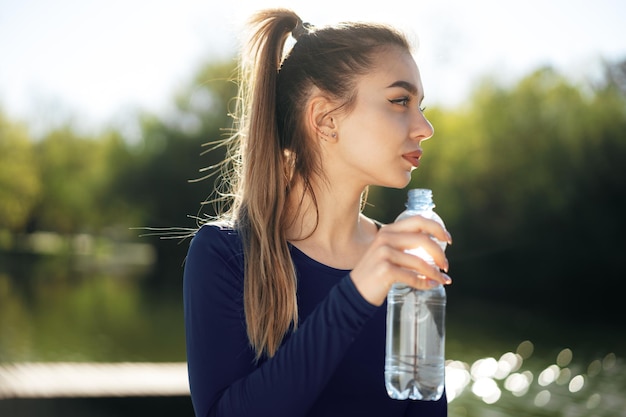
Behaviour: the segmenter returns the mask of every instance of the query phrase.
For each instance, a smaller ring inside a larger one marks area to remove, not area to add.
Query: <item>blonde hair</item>
[[[298,181],[315,204],[315,196],[311,184],[313,177],[323,177],[318,151],[304,124],[303,112],[313,85],[340,102],[343,111],[349,111],[355,98],[357,78],[372,69],[376,50],[390,45],[410,50],[406,37],[388,27],[374,24],[346,23],[331,27],[313,28],[306,24],[290,9],[269,9],[255,14],[249,22],[253,32],[241,57],[239,103],[235,119],[237,132],[229,139],[230,173],[225,183],[231,188],[224,194],[229,200],[228,211],[220,217],[230,220],[239,232],[243,242],[245,263],[244,276],[244,306],[248,338],[259,359],[263,355],[274,356],[286,333],[298,326],[298,309],[296,295],[296,276],[285,231],[300,207],[288,207],[289,196]],[[288,55],[284,56],[285,43],[292,32],[299,38]]]

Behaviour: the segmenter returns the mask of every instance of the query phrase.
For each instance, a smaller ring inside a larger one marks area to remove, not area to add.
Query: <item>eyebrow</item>
[[[387,86],[387,88],[391,88],[398,87],[402,88],[406,90],[410,93],[417,96],[418,92],[418,90],[416,86],[412,83],[407,81],[399,80],[398,80]]]

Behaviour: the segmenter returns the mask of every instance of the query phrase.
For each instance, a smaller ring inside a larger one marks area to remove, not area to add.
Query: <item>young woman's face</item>
[[[412,56],[406,52],[393,48],[379,54],[375,70],[361,78],[358,83],[356,103],[351,112],[345,115],[337,117],[337,144],[335,157],[339,157],[339,165],[346,171],[340,174],[346,180],[352,179],[366,185],[377,185],[398,188],[404,187],[410,182],[412,170],[418,167],[422,151],[420,143],[434,135],[433,127],[425,117],[421,108],[424,95],[419,70]]]

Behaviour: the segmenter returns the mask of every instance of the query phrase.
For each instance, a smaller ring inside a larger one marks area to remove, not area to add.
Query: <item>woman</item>
[[[193,403],[197,416],[446,416],[446,396],[437,402],[397,401],[387,397],[384,384],[385,300],[392,283],[398,282],[421,288],[452,281],[446,274],[403,250],[423,245],[434,257],[438,266],[447,272],[446,256],[429,236],[450,242],[450,234],[434,222],[417,217],[383,227],[360,212],[368,185],[405,188],[422,154],[420,143],[434,134],[420,107],[423,93],[419,72],[404,36],[380,25],[348,24],[316,29],[305,23],[291,10],[278,9],[259,12],[251,21],[253,32],[242,60],[243,76],[237,134],[232,137],[234,164],[229,212],[218,221],[203,225],[192,240],[185,267],[184,294],[189,376]],[[283,58],[283,47],[290,34],[296,41],[289,54]]]

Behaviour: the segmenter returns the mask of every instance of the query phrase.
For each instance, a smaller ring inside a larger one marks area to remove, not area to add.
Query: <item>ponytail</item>
[[[265,355],[271,357],[276,353],[286,333],[298,326],[298,310],[296,292],[296,276],[285,232],[302,207],[288,207],[287,201],[304,201],[304,195],[292,199],[289,194],[297,181],[316,207],[316,200],[312,185],[313,179],[323,179],[319,150],[307,131],[304,121],[304,113],[311,87],[316,86],[343,104],[337,110],[349,112],[355,100],[358,77],[372,70],[376,51],[389,46],[409,50],[408,43],[403,35],[386,26],[357,23],[317,29],[302,21],[294,12],[284,9],[270,9],[258,13],[249,21],[253,32],[241,57],[239,102],[235,117],[236,133],[224,142],[229,143],[231,168],[226,182],[230,190],[223,197],[231,201],[228,212],[221,217],[230,220],[239,231],[244,247],[244,307],[248,337],[258,359]],[[285,43],[290,34],[297,40],[288,55],[284,54]]]
[[[242,75],[240,127],[239,162],[242,170],[237,194],[242,197],[239,205],[234,207],[236,223],[244,244],[245,266],[244,291],[244,306],[248,338],[258,357],[264,354],[274,355],[287,331],[298,323],[298,311],[296,297],[296,278],[285,234],[286,198],[287,178],[284,165],[284,155],[278,134],[276,108],[276,95],[277,77],[285,43],[291,31],[297,26],[299,19],[292,11],[276,10],[258,13],[251,22],[256,29],[242,58]]]

